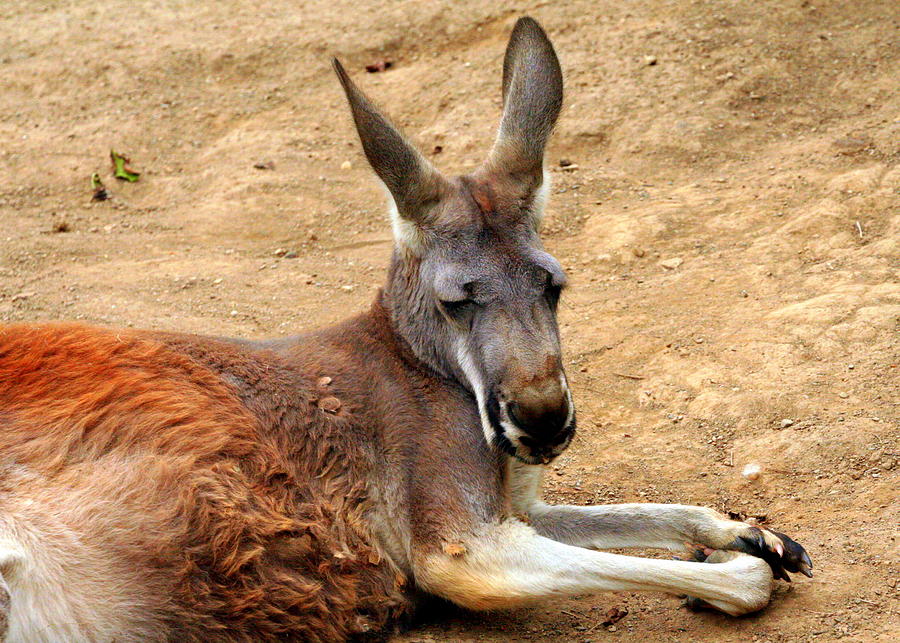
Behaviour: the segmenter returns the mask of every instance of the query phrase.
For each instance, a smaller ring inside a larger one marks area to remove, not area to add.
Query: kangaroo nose
[[[557,385],[553,391],[545,391],[538,395],[529,390],[521,391],[514,400],[507,404],[507,409],[511,420],[531,437],[546,443],[554,443],[554,439],[561,436],[560,441],[565,437],[566,422],[570,414],[568,398],[561,385]]]

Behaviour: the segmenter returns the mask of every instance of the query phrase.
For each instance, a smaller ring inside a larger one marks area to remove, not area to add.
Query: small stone
[[[317,386],[321,388],[329,386],[333,381],[331,377],[327,376],[321,376],[317,381]]]
[[[761,473],[761,467],[757,464],[747,464],[742,471],[742,475],[749,480],[754,481],[760,477]]]
[[[37,293],[33,292],[21,292],[12,296],[11,299],[12,302],[26,300],[32,297]]]
[[[787,418],[780,420],[780,426],[782,429],[787,428],[793,425],[794,423],[795,422],[791,419]]]
[[[348,170],[352,169],[352,164],[349,160],[345,160],[345,161],[341,163],[340,169],[343,170]]]
[[[674,257],[676,258],[671,258],[660,261],[659,263],[663,268],[671,270],[677,269],[683,263],[683,259],[678,257]]]
[[[841,392],[837,395],[842,399],[847,399],[849,396],[849,394],[845,392]]]
[[[636,247],[632,248],[632,254],[636,257],[640,258],[645,256],[645,250],[639,247]]]
[[[217,278],[212,281],[213,285],[219,285],[224,282],[222,278]]]
[[[283,256],[288,252],[287,249],[281,248],[277,248],[273,253],[274,256],[279,257]]]
[[[324,411],[333,414],[338,412],[342,405],[341,401],[337,397],[329,396],[318,401],[318,407]]]
[[[287,251],[283,256],[283,258],[288,259],[294,259],[298,257],[299,256],[297,252],[295,251]]]
[[[229,315],[233,317],[238,315],[238,311],[236,310],[231,310]]]
[[[700,344],[704,343],[704,338],[699,336],[694,338],[695,343]]]
[[[564,158],[559,160],[559,163],[560,167],[565,168],[570,166],[574,163],[568,159]]]
[[[253,168],[260,170],[274,170],[275,166],[274,162],[270,160],[265,161],[261,161],[254,163]]]
[[[59,220],[54,223],[52,227],[52,232],[57,233],[61,233],[70,232],[71,228],[68,222],[64,220]]]
[[[648,56],[644,56],[643,61],[644,59],[644,64],[648,66],[652,66],[656,65],[658,61],[656,56],[650,55],[646,55]]]

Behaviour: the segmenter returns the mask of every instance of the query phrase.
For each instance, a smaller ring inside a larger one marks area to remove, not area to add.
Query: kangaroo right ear
[[[512,179],[520,196],[529,200],[534,198],[543,181],[543,160],[545,147],[561,110],[563,98],[563,80],[559,62],[549,38],[537,22],[529,17],[523,17],[516,22],[504,56],[502,89],[504,109],[497,138],[489,157],[481,172],[485,176],[504,183]]]
[[[449,185],[445,178],[411,145],[399,131],[354,84],[337,58],[333,58],[332,64],[345,92],[364,151],[369,163],[392,195],[400,221],[394,220],[395,235],[402,241],[412,241],[408,238],[417,231],[404,223],[412,223],[418,226],[428,223],[430,211],[448,190]]]

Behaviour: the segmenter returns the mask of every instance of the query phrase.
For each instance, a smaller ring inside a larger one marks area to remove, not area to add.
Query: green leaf
[[[140,174],[129,167],[130,160],[126,156],[119,154],[111,149],[110,155],[113,165],[113,173],[115,178],[131,182],[138,181]]]

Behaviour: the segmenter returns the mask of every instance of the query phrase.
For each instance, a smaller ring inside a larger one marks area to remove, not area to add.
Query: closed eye
[[[545,296],[551,308],[556,309],[565,285],[565,281],[558,282],[554,279],[553,275],[548,273],[545,288]]]
[[[440,300],[440,304],[448,316],[458,321],[470,316],[474,311],[477,303],[470,299],[464,299],[451,301],[445,300]]]

